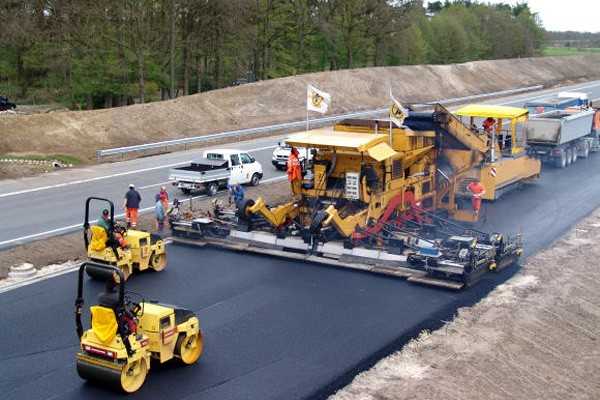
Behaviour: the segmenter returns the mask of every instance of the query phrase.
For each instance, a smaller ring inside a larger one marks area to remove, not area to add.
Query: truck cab
[[[230,172],[229,180],[229,184],[251,184],[255,186],[259,184],[260,179],[262,179],[263,173],[261,164],[253,157],[248,153],[240,150],[228,149],[216,149],[204,151],[203,157],[208,160],[219,161],[227,161],[227,166]]]

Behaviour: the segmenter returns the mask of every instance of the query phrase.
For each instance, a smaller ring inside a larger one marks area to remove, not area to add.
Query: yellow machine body
[[[440,105],[436,105],[432,120],[439,132],[432,130],[413,130],[405,126],[399,127],[387,120],[351,120],[340,123],[331,128],[316,129],[290,136],[285,142],[290,146],[316,150],[312,166],[312,182],[302,185],[301,197],[308,201],[294,201],[269,209],[261,198],[247,212],[261,215],[276,228],[295,218],[304,226],[310,226],[316,214],[306,206],[317,197],[325,206],[326,217],[322,226],[332,225],[344,237],[349,237],[359,228],[363,228],[378,220],[393,206],[396,213],[406,211],[405,194],[409,187],[413,189],[415,198],[426,211],[445,210],[456,220],[474,222],[479,218],[473,211],[459,208],[457,198],[471,197],[466,188],[471,181],[479,180],[485,188],[484,200],[494,200],[514,185],[540,177],[541,162],[527,155],[523,124],[527,119],[527,110],[509,107],[491,106],[467,106],[454,115]],[[494,117],[498,123],[492,134],[476,129],[475,123],[487,117]],[[338,209],[334,204],[339,199],[350,200]],[[461,118],[470,118],[470,124],[466,124]]]
[[[164,241],[160,239],[153,243],[150,233],[138,230],[129,229],[124,233],[124,238],[127,248],[116,247],[116,254],[112,247],[107,246],[108,237],[104,228],[97,226],[91,226],[91,239],[87,251],[88,258],[93,261],[105,263],[116,266],[122,270],[126,279],[135,271],[143,271],[149,268],[158,271],[163,270],[166,266],[166,247]]]
[[[294,135],[285,141],[288,145],[318,150],[313,166],[313,187],[302,186],[301,193],[303,198],[337,199],[341,197],[352,201],[350,206],[338,210],[332,204],[325,209],[327,216],[323,224],[334,226],[341,235],[348,237],[359,227],[365,227],[372,220],[377,220],[382,216],[391,200],[396,198],[399,212],[404,209],[404,194],[408,186],[414,187],[416,197],[423,200],[429,199],[432,206],[435,170],[434,132],[414,132],[408,129],[396,127],[389,128],[389,121],[365,121],[364,125],[341,124],[329,129],[319,129]],[[303,224],[310,225],[313,214],[306,205],[292,201],[283,205],[269,209],[260,197],[248,211],[254,214],[260,214],[275,227],[280,226],[288,220],[299,217]],[[368,169],[371,175],[369,179],[360,172]],[[341,187],[339,182],[348,182]]]
[[[129,342],[134,354],[128,355],[125,345],[117,330],[117,322],[115,313],[111,308],[100,306],[91,307],[92,327],[84,332],[81,338],[80,349],[77,355],[77,371],[83,378],[102,383],[129,393],[137,391],[143,384],[151,365],[151,357],[163,363],[177,357],[185,364],[194,364],[203,352],[203,341],[198,318],[191,312],[153,303],[141,303],[141,309],[138,319],[137,333],[129,334]]]

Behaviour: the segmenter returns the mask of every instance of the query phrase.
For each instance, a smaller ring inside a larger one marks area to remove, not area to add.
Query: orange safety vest
[[[291,182],[302,179],[301,165],[298,159],[294,154],[290,154],[288,158],[287,166],[287,170],[288,180]]]
[[[483,193],[485,189],[483,185],[479,183],[475,182],[471,182],[467,187],[467,191],[468,189],[474,196],[475,197],[480,197],[481,193]]]
[[[596,130],[600,130],[600,110],[597,110],[595,114],[594,121],[594,127]]]

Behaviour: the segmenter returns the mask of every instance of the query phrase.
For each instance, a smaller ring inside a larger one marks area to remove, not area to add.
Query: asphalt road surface
[[[488,275],[478,286],[459,293],[413,285],[397,279],[267,257],[180,246],[169,246],[170,265],[164,272],[140,274],[130,281],[129,289],[143,293],[149,298],[190,307],[200,316],[206,341],[206,352],[198,364],[190,367],[154,366],[144,387],[134,398],[155,399],[291,399],[323,397],[347,383],[355,374],[396,349],[423,329],[439,327],[440,321],[450,319],[458,307],[471,304],[485,295],[490,288],[506,279],[514,270]],[[81,381],[75,373],[74,354],[77,349],[73,311],[77,275],[71,273],[1,294],[2,324],[0,331],[0,389],[3,399],[104,399],[118,396]],[[508,195],[485,209],[485,230],[510,231],[522,229],[528,255],[547,246],[571,226],[600,205],[600,156],[578,162],[565,170],[546,168],[540,180]],[[93,301],[101,285],[88,281],[88,298]]]
[[[62,171],[25,179],[0,181],[0,219],[3,223],[0,229],[0,249],[45,237],[68,232],[82,228],[83,206],[86,196],[99,195],[114,200],[119,212],[123,197],[129,183],[134,183],[140,191],[143,198],[142,207],[149,208],[153,206],[153,197],[161,185],[167,184],[168,172],[169,168],[183,165],[200,156],[204,149],[196,149],[127,161]],[[265,181],[283,175],[271,166],[271,154],[278,141],[284,137],[269,137],[220,146],[238,148],[251,152],[263,166]],[[508,97],[487,102],[492,103],[518,106],[533,98],[542,98],[563,90],[576,90],[588,93],[592,99],[600,97],[600,80],[566,87]],[[185,198],[179,193],[175,193],[175,189],[168,185],[171,197]]]

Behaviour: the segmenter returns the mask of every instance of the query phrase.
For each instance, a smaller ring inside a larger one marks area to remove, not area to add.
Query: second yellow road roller
[[[177,358],[184,366],[196,363],[203,351],[203,340],[199,319],[192,311],[174,306],[136,299],[135,294],[125,291],[124,273],[118,267],[87,261],[79,267],[77,297],[75,304],[76,327],[80,343],[80,349],[76,356],[77,371],[80,377],[105,387],[119,390],[128,393],[133,393],[141,388],[151,367],[151,359],[161,364]],[[90,306],[91,328],[84,329],[82,319],[84,300],[84,274],[87,267],[95,270],[96,278],[105,282],[104,292],[99,295],[98,304]]]

